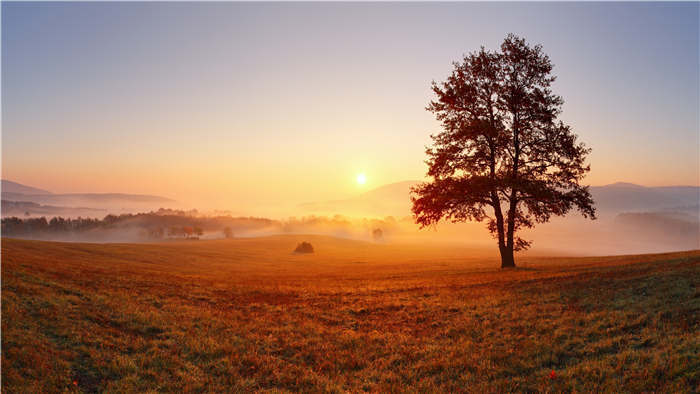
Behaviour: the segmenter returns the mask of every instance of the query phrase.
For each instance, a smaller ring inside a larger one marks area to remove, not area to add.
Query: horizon
[[[155,196],[175,200],[166,195],[155,195],[144,193],[126,193],[119,191],[96,192],[84,191],[75,191],[57,192],[35,185],[31,185],[11,179],[2,178],[2,181],[12,182],[19,185],[42,190],[54,194],[126,194],[146,196]],[[684,187],[693,187],[700,188],[700,185],[680,184],[674,184],[653,186],[623,181],[614,181],[616,182],[598,185],[589,185],[587,186],[598,188],[619,185],[624,185],[637,186],[647,188],[661,188]],[[413,179],[405,179],[407,180],[393,181],[380,185],[375,186],[370,189],[359,191],[355,194],[348,195],[345,197],[354,197],[380,189],[385,187],[403,183],[413,183],[422,182],[424,181]]]
[[[698,3],[629,4],[525,3],[379,4],[217,3],[2,3],[3,178],[59,193],[125,193],[163,196],[200,209],[283,211],[301,203],[349,198],[391,183],[425,179],[424,149],[440,124],[423,108],[434,98],[429,83],[446,78],[453,62],[480,47],[494,50],[509,31],[523,35],[531,44],[541,44],[554,63],[554,92],[565,100],[561,117],[593,151],[588,160],[592,168],[584,184],[602,186],[620,182],[649,186],[700,186],[700,163],[698,127]]]

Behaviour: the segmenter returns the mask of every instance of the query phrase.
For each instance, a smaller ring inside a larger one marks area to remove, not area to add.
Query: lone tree
[[[419,184],[412,189],[412,209],[417,223],[424,227],[435,224],[444,218],[453,222],[468,221],[486,221],[488,229],[497,240],[503,268],[515,266],[514,251],[527,249],[531,243],[516,236],[518,230],[548,221],[552,215],[564,215],[575,207],[584,217],[595,219],[595,210],[588,186],[581,186],[581,181],[591,167],[584,162],[590,149],[578,141],[571,127],[558,120],[563,100],[552,92],[550,87],[555,78],[551,73],[553,66],[540,45],[530,46],[521,38],[511,34],[505,38],[499,51],[480,50],[466,55],[462,63],[454,63],[454,70],[444,83],[431,85],[436,97],[426,109],[434,113],[444,130],[432,136],[433,146],[426,149],[429,182]]]

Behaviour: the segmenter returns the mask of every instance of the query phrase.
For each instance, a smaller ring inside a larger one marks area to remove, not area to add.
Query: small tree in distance
[[[230,227],[226,227],[223,229],[223,233],[224,237],[228,239],[233,238],[233,232],[231,228]]]
[[[179,237],[183,235],[184,234],[181,227],[180,227],[173,226],[168,229],[168,236],[171,237]]]
[[[190,238],[193,236],[194,232],[194,231],[193,227],[188,226],[184,226],[182,229],[182,230],[184,234],[185,238]]]
[[[412,210],[417,223],[423,227],[435,224],[444,218],[453,222],[466,221],[486,221],[488,229],[498,241],[502,268],[515,267],[514,251],[527,249],[531,243],[515,235],[518,230],[548,221],[552,215],[561,216],[576,207],[584,217],[595,219],[595,211],[589,188],[579,184],[590,169],[584,162],[590,149],[578,141],[570,127],[557,119],[564,100],[552,92],[550,87],[555,78],[551,73],[553,66],[539,44],[531,48],[522,38],[509,34],[498,51],[488,51],[483,48],[466,56],[462,63],[455,63],[453,72],[443,84],[432,83],[437,99],[427,107],[441,123],[443,130],[436,135],[431,135],[433,146],[427,149],[428,177],[433,179],[412,188]]]

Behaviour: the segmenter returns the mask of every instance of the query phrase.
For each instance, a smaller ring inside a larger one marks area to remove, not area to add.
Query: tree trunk
[[[515,267],[514,256],[514,252],[512,247],[505,246],[500,248],[501,260],[502,261],[501,268],[513,268]]]
[[[515,197],[514,198],[515,192],[511,192],[511,197],[510,208],[508,212],[508,216],[507,223],[508,227],[506,233],[506,241],[505,245],[501,250],[502,268],[511,268],[515,267],[514,258],[514,244],[515,246],[514,238],[515,216],[516,203],[513,202]]]

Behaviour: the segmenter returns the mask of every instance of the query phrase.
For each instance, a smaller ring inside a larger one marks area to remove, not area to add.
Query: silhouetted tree
[[[540,45],[530,46],[523,39],[511,34],[506,37],[499,51],[488,51],[483,48],[466,56],[461,63],[454,63],[454,70],[444,83],[433,83],[432,88],[437,97],[427,108],[442,124],[443,131],[431,136],[434,145],[427,149],[428,177],[432,179],[413,188],[412,208],[416,221],[423,227],[434,224],[444,218],[451,221],[487,221],[489,231],[497,238],[503,267],[514,267],[514,251],[526,249],[531,243],[515,235],[518,230],[548,221],[552,215],[563,215],[576,207],[584,217],[595,219],[595,211],[588,187],[579,184],[590,168],[584,161],[591,150],[579,142],[569,126],[558,120],[563,100],[552,92],[550,87],[555,78],[551,73],[553,66]]]
[[[185,238],[189,238],[193,236],[194,230],[192,227],[188,226],[184,226],[182,229],[183,232],[185,236]]]
[[[118,216],[111,214],[109,214],[104,217],[103,222],[106,227],[109,227],[115,224],[119,221],[120,218]]]
[[[166,235],[171,238],[194,238],[203,235],[205,230],[210,231],[218,231],[227,226],[232,238],[234,233],[229,229],[234,225],[244,228],[254,228],[259,229],[281,224],[270,219],[247,217],[234,218],[230,216],[208,217],[194,217],[172,211],[165,212],[161,210],[157,212],[114,215],[107,215],[102,220],[94,218],[69,218],[55,217],[48,220],[44,217],[38,218],[30,218],[6,217],[1,220],[1,232],[3,236],[15,236],[35,238],[52,238],[55,234],[70,233],[78,233],[96,230],[112,232],[133,229],[139,229],[138,234],[143,238],[161,239]]]

